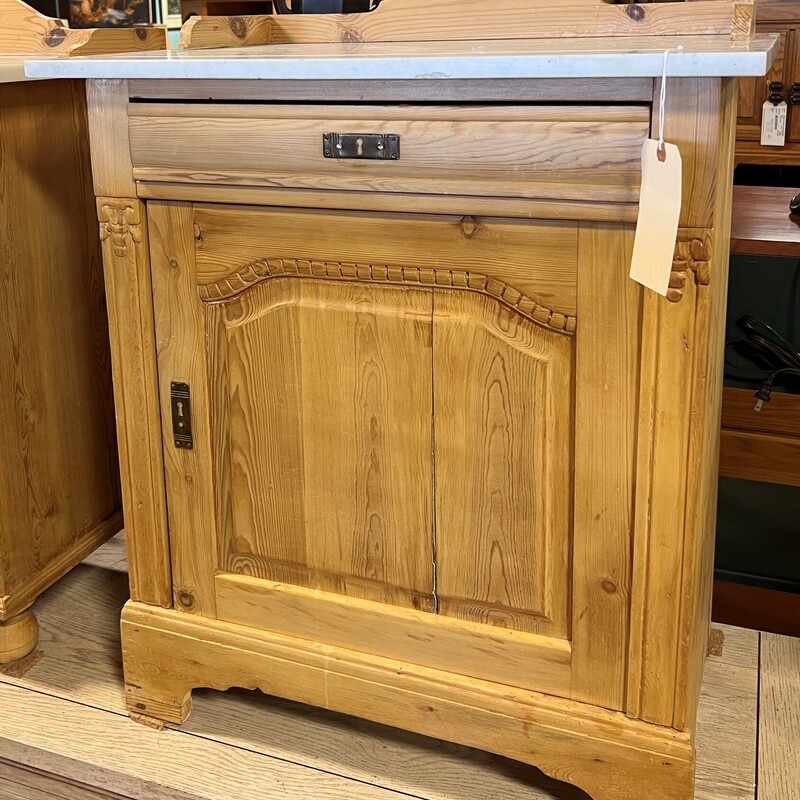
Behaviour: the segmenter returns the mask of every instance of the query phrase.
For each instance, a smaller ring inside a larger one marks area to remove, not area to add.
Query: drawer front
[[[129,108],[133,176],[140,181],[425,194],[630,202],[638,198],[640,150],[649,128],[649,108],[642,106],[427,107],[218,105],[132,103]],[[325,158],[323,140],[325,133],[392,134],[399,138],[398,159]]]

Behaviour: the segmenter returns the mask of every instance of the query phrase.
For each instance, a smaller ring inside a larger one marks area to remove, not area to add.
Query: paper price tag
[[[632,279],[662,295],[667,294],[677,236],[682,195],[682,160],[677,145],[664,143],[663,160],[658,157],[659,141],[649,139],[644,142],[642,149],[642,176],[639,208],[630,274]]]
[[[787,115],[787,103],[784,101],[774,105],[768,100],[763,105],[762,116],[761,139],[761,145],[772,146],[783,146],[785,143]]]

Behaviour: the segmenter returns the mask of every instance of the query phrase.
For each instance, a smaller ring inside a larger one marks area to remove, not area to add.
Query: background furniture
[[[68,54],[164,44],[164,31],[69,31],[16,0],[0,0],[0,73],[0,318],[0,453],[0,664],[25,656],[37,643],[37,625],[30,608],[40,593],[122,527],[107,326],[100,255],[93,215],[84,81],[24,81],[22,54],[35,51]]]
[[[656,128],[664,42],[605,39],[510,43],[496,45],[397,43],[202,52],[196,58],[32,63],[37,74],[91,77],[89,92],[94,178],[111,322],[132,591],[122,622],[127,702],[131,713],[179,722],[189,714],[192,688],[240,685],[505,754],[585,788],[598,800],[688,800],[693,795],[695,726],[709,624],[736,83],[732,77],[672,78],[667,95],[666,138],[681,147],[686,179],[668,299],[644,290],[628,278],[643,140]],[[488,36],[480,15],[465,20],[443,4],[425,6],[437,17],[409,30],[414,0],[347,23],[358,37],[426,36],[452,22],[453,37]],[[728,13],[724,37],[692,42],[692,72],[727,75],[765,70],[772,41],[730,45],[734,6],[709,4],[710,13]],[[336,38],[339,19],[197,20],[182,32],[206,45],[230,35]],[[630,26],[628,11],[599,3],[557,11],[577,23]],[[500,19],[520,37],[549,30],[556,20],[515,2]],[[703,15],[704,2],[646,12]],[[557,77],[567,61],[572,79]]]
[[[761,33],[775,32],[779,37],[775,60],[766,78],[744,78],[740,80],[737,127],[736,163],[800,165],[800,3],[795,0],[758,0],[756,7],[757,30]],[[769,81],[781,84],[778,93],[788,105],[787,115],[786,144],[782,147],[760,145],[760,140],[763,105],[770,93],[768,87]]]
[[[800,395],[774,390],[770,401],[756,414],[754,394],[759,384],[728,379],[723,392],[720,467],[721,482],[716,564],[718,579],[729,583],[715,586],[715,618],[800,636],[800,530],[796,515],[800,494]],[[735,321],[746,312],[764,320],[790,340],[799,341],[798,302],[800,298],[800,223],[788,214],[788,202],[800,190],[791,188],[734,186],[727,339],[742,338]]]

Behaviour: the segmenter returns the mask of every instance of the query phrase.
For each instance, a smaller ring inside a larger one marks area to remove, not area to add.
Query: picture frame
[[[154,21],[154,8],[149,0],[69,0],[69,22],[71,28],[108,28],[131,27],[139,25],[152,25]]]
[[[161,23],[165,25],[169,29],[178,29],[182,26],[181,0],[159,0],[160,4],[160,9]]]

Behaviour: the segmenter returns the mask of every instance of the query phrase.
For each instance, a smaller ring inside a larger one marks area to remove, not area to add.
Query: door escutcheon
[[[170,395],[171,399],[172,427],[175,447],[183,449],[193,449],[193,441],[191,423],[190,387],[187,383],[177,382],[171,382],[171,390]]]

